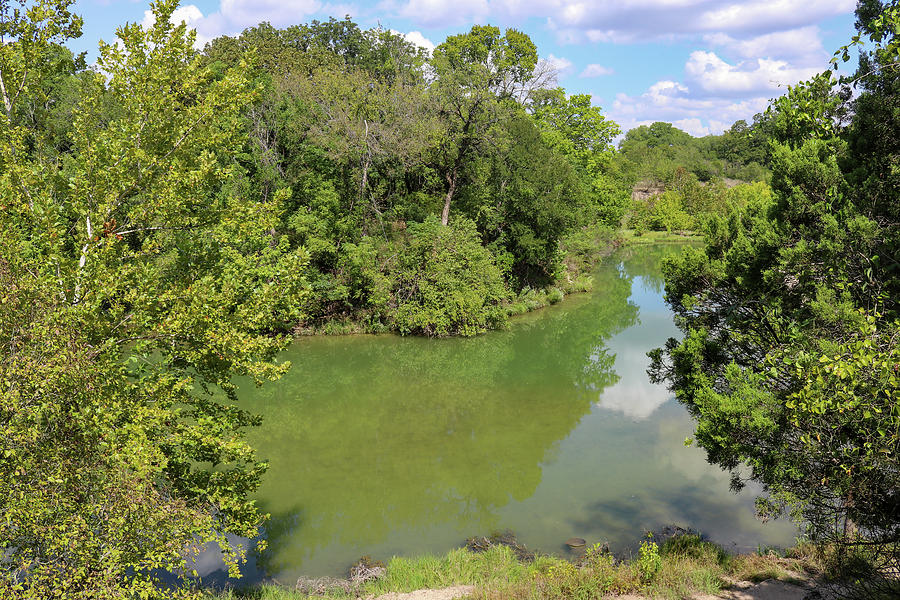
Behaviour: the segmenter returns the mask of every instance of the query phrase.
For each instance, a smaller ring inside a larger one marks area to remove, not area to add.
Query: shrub
[[[583,272],[591,271],[602,259],[607,254],[620,243],[619,234],[615,229],[601,223],[595,223],[584,227],[577,228],[565,236],[560,243],[560,248],[564,256],[565,267],[570,277]]]
[[[652,540],[652,535],[648,535],[649,539],[642,542],[639,549],[639,555],[637,564],[642,580],[646,582],[652,581],[662,566],[662,562],[657,543]]]
[[[551,287],[547,292],[547,300],[551,305],[559,302],[564,299],[564,293],[557,287]]]
[[[409,242],[399,250],[394,296],[397,304],[394,318],[397,329],[404,334],[417,333],[439,337],[454,335],[471,336],[505,324],[506,312],[502,302],[509,296],[501,273],[490,251],[482,245],[475,224],[467,219],[459,218],[445,228],[435,217],[429,217],[424,223],[411,225]]]
[[[656,197],[652,207],[651,228],[655,230],[664,230],[668,232],[692,229],[694,225],[694,219],[685,211],[683,198],[680,193],[673,191],[667,191]]]

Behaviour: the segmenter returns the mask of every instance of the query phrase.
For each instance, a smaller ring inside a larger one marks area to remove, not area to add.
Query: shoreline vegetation
[[[693,232],[650,232],[643,238],[634,237],[629,230],[617,230],[609,227],[596,225],[592,227],[585,227],[564,238],[561,243],[563,271],[558,279],[542,288],[526,287],[504,300],[502,306],[506,317],[513,317],[535,311],[558,303],[571,294],[589,292],[593,290],[593,278],[591,274],[602,262],[618,250],[630,244],[681,242],[691,238]],[[376,334],[394,331],[381,321],[371,321],[367,315],[350,315],[326,320],[320,323],[298,325],[294,330],[295,336]]]
[[[507,318],[522,315],[559,303],[572,294],[593,291],[592,271],[616,252],[634,246],[674,243],[678,244],[703,242],[703,233],[692,230],[680,230],[676,231],[654,230],[645,231],[627,228],[616,230],[606,227],[586,228],[562,240],[564,273],[560,279],[543,288],[526,287],[503,303]],[[299,337],[322,335],[353,335],[386,333],[392,331],[380,321],[374,323],[363,316],[350,315],[314,324],[302,324],[295,327],[294,334]]]
[[[458,586],[472,586],[466,598],[489,600],[510,599],[569,599],[590,600],[619,596],[674,599],[707,598],[733,590],[745,589],[761,582],[783,582],[808,591],[829,580],[828,561],[811,543],[801,543],[790,549],[760,548],[756,553],[734,554],[694,533],[677,527],[665,532],[647,535],[633,553],[621,558],[613,556],[605,546],[598,544],[578,548],[572,558],[529,553],[511,534],[496,534],[489,538],[471,538],[465,547],[452,550],[441,556],[395,557],[385,564],[364,556],[351,570],[348,579],[326,578],[301,578],[292,585],[274,581],[258,585],[203,592],[206,600],[294,600],[370,598],[419,590],[434,590]]]

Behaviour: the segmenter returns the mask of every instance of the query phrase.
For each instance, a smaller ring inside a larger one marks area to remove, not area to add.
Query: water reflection
[[[278,385],[242,391],[242,402],[265,418],[262,426],[251,439],[271,465],[257,499],[261,508],[273,516],[265,529],[270,549],[259,558],[251,580],[265,573],[286,582],[299,575],[340,575],[364,553],[378,558],[449,550],[470,535],[511,528],[532,548],[553,552],[571,534],[624,546],[644,530],[670,523],[690,525],[734,539],[761,539],[759,527],[737,515],[749,502],[729,494],[727,477],[705,463],[702,452],[681,446],[692,425],[687,414],[665,391],[646,382],[646,352],[676,333],[663,303],[657,265],[662,255],[678,247],[643,248],[608,263],[595,275],[595,293],[568,298],[563,304],[517,319],[509,330],[466,340],[431,340],[382,336],[301,339],[285,355],[295,366]]]
[[[589,412],[598,392],[618,381],[605,340],[636,322],[637,306],[629,301],[632,279],[624,272],[609,268],[597,277],[598,293],[522,319],[509,330],[467,340],[429,340],[391,336],[302,339],[285,356],[294,367],[278,385],[248,393],[251,409],[264,415],[264,424],[253,441],[271,464],[258,500],[262,509],[274,515],[266,530],[270,549],[258,562],[268,574],[331,573],[344,569],[359,556],[447,549],[471,534],[501,527],[497,509],[532,496],[542,478],[542,463],[551,458],[555,444],[566,437]]]
[[[668,401],[671,395],[665,386],[651,383],[646,373],[650,361],[646,352],[660,343],[660,335],[664,334],[674,337],[679,335],[661,295],[662,280],[653,272],[644,271],[641,275],[636,275],[633,280],[631,300],[640,307],[640,326],[629,330],[628,335],[618,336],[610,341],[609,351],[616,356],[615,369],[620,375],[619,380],[599,395],[598,406],[620,412],[634,420],[647,419],[658,408]],[[637,268],[629,263],[628,272],[633,273]]]

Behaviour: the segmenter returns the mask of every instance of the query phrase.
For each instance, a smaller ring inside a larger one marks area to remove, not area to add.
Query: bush
[[[655,230],[665,230],[669,232],[681,230],[688,230],[694,228],[694,219],[685,211],[683,198],[680,193],[673,191],[667,191],[656,197],[655,202],[652,208],[651,227]]]
[[[561,239],[560,246],[561,251],[564,256],[564,265],[568,276],[575,276],[581,273],[591,271],[599,264],[603,257],[609,254],[620,242],[618,231],[602,223],[595,223],[574,230]]]
[[[649,539],[642,542],[639,549],[639,555],[637,563],[642,580],[646,582],[652,581],[662,566],[662,561],[659,552],[659,548],[656,542]]]
[[[552,305],[558,303],[564,299],[564,293],[557,287],[551,287],[547,292],[547,301]]]
[[[394,296],[397,304],[394,318],[397,329],[404,334],[416,333],[439,337],[454,335],[470,336],[505,325],[506,313],[503,303],[509,294],[491,251],[482,246],[475,224],[467,219],[459,218],[444,228],[435,217],[429,217],[424,223],[409,226],[410,241],[399,250]]]
[[[648,230],[659,231],[665,230],[669,232],[693,229],[696,225],[695,220],[685,209],[683,195],[679,192],[671,190],[644,200],[635,200],[632,205],[631,215],[629,219],[629,226],[634,229],[637,236]]]

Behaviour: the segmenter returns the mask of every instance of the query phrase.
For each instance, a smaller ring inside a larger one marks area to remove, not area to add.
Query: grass
[[[351,592],[336,588],[321,595],[310,596],[290,589],[267,586],[207,594],[207,600],[306,600],[314,598],[348,598],[375,596],[391,592],[407,592],[419,589],[467,585],[476,586],[472,598],[483,600],[596,600],[622,594],[639,594],[647,597],[673,599],[688,598],[699,593],[716,594],[727,588],[735,581],[761,581],[768,579],[797,582],[802,574],[817,574],[820,568],[812,554],[797,549],[784,558],[774,554],[730,555],[721,547],[690,533],[666,540],[661,546],[646,540],[638,558],[621,562],[598,546],[591,547],[575,562],[551,556],[539,555],[532,561],[522,562],[508,546],[494,546],[483,552],[458,549],[441,556],[426,556],[414,558],[392,558],[381,578],[363,584]]]
[[[632,229],[623,229],[621,233],[625,245],[635,245],[652,244],[670,242],[684,242],[687,240],[702,240],[702,234],[691,231],[678,232],[656,231],[646,231],[639,233]]]

